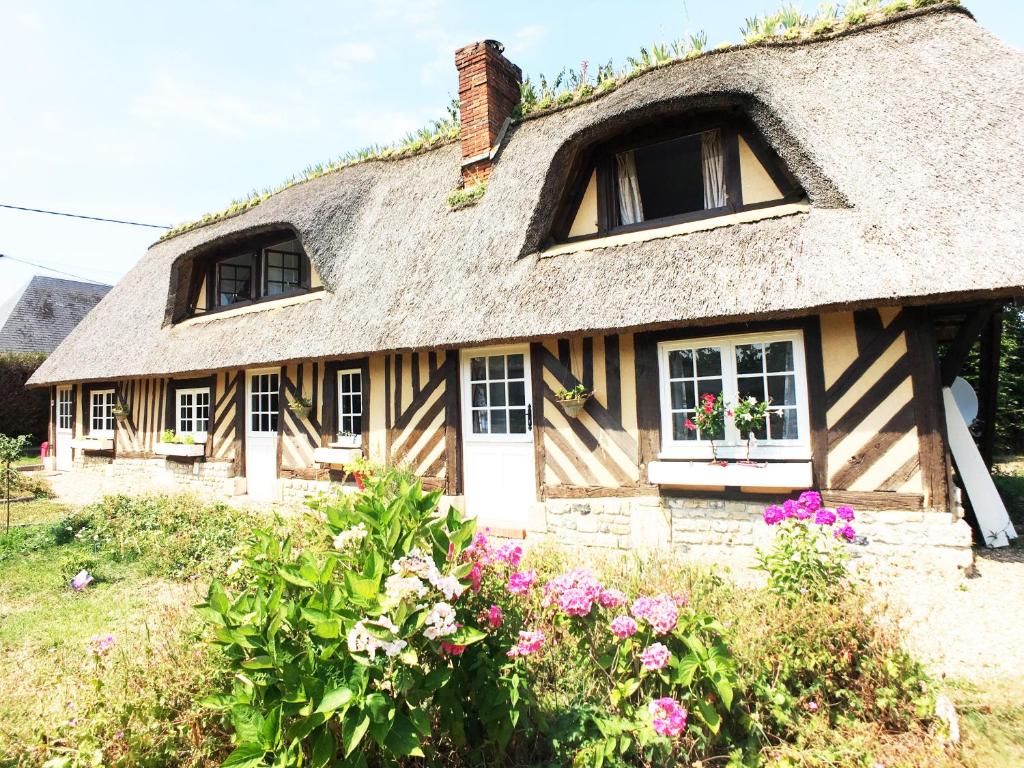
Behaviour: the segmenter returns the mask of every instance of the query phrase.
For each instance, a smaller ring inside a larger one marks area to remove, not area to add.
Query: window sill
[[[314,448],[313,457],[314,462],[334,466],[342,466],[352,462],[362,457],[362,450],[358,448],[345,448],[330,447],[326,448]]]
[[[326,292],[321,288],[317,288],[305,293],[278,298],[264,299],[239,306],[220,309],[210,310],[204,314],[191,317],[177,323],[174,327],[185,327],[243,315],[273,310],[288,306],[298,305],[321,300]]]
[[[70,441],[71,447],[86,451],[108,451],[113,450],[114,444],[113,437],[92,437],[90,438],[80,438]]]
[[[813,485],[811,462],[790,462],[753,465],[734,463],[729,463],[723,466],[705,461],[654,461],[648,465],[648,480],[653,484],[676,487],[742,487],[787,490],[806,489]]]
[[[329,443],[329,448],[334,449],[360,449],[362,445],[362,436],[358,435],[350,439],[346,438],[339,438],[333,442]]]
[[[154,451],[157,455],[187,457],[200,457],[205,455],[205,448],[204,444],[197,442],[192,444],[157,442],[154,447]]]
[[[809,212],[810,204],[804,201],[763,208],[758,208],[725,215],[710,217],[688,222],[599,237],[594,237],[555,245],[540,252],[539,257],[544,258],[659,239],[735,225]]]

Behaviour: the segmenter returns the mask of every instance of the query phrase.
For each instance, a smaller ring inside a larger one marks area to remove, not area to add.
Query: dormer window
[[[271,300],[282,299],[321,289],[322,283],[298,239],[291,233],[264,235],[221,247],[213,253],[196,257],[193,263],[189,299],[186,316],[204,314]]]
[[[805,195],[778,158],[747,122],[737,115],[722,115],[666,122],[634,129],[585,152],[554,224],[554,241],[565,242],[665,226],[797,201]]]

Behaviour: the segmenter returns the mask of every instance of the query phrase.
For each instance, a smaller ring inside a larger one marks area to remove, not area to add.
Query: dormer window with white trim
[[[781,161],[741,115],[721,114],[664,121],[635,129],[593,147],[583,154],[556,217],[551,239],[557,242],[570,242],[675,225],[802,201],[805,195]]]

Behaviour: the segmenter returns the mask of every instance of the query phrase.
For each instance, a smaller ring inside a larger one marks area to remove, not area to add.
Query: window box
[[[334,441],[329,444],[331,448],[344,448],[348,449],[353,448],[361,448],[362,444],[362,436],[359,434],[351,434],[347,435],[339,435]]]
[[[111,451],[114,447],[114,442],[113,438],[101,438],[92,437],[88,438],[78,438],[70,441],[71,447],[85,451]]]
[[[182,443],[157,442],[154,447],[154,453],[166,456],[189,457],[201,457],[205,455],[205,445],[199,442],[190,444]]]
[[[353,462],[362,457],[362,450],[357,448],[351,448],[335,447],[331,447],[314,449],[313,456],[313,460],[318,463],[334,466],[341,466]]]
[[[677,487],[735,487],[768,488],[784,490],[806,489],[812,487],[812,462],[783,462],[763,464],[728,463],[712,463],[700,461],[654,461],[648,465],[648,478],[652,484]]]

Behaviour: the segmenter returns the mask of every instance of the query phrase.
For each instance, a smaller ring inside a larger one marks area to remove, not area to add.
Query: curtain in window
[[[702,161],[704,188],[704,209],[711,209],[725,206],[726,200],[724,181],[724,163],[722,149],[721,135],[719,129],[702,133]]]
[[[634,154],[633,150],[616,155],[618,174],[618,191],[621,223],[625,225],[637,223],[644,221],[643,208],[640,193]]]

